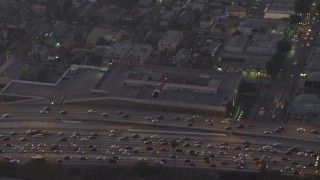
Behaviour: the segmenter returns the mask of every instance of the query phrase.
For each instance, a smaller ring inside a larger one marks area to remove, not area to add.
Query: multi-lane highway
[[[1,134],[5,137],[9,137],[9,140],[4,140],[1,148],[4,152],[0,154],[7,159],[16,159],[23,163],[29,160],[34,155],[43,155],[48,161],[56,161],[60,158],[63,163],[110,164],[109,159],[120,157],[119,162],[114,164],[124,165],[136,163],[140,159],[145,160],[152,164],[156,161],[163,161],[163,166],[173,166],[173,160],[170,156],[173,152],[170,143],[172,139],[180,140],[175,165],[192,168],[216,168],[226,170],[233,170],[244,167],[240,170],[259,171],[259,162],[252,159],[261,159],[266,161],[269,169],[281,169],[285,173],[292,173],[291,168],[305,174],[315,174],[313,165],[316,157],[311,156],[313,152],[318,153],[319,141],[318,134],[310,133],[311,128],[305,127],[307,132],[297,132],[296,130],[300,126],[284,126],[285,130],[278,133],[273,131],[282,124],[249,124],[245,122],[222,124],[223,119],[208,117],[204,117],[194,120],[186,120],[193,115],[138,111],[131,109],[122,109],[67,105],[62,106],[68,114],[60,114],[58,109],[51,107],[47,114],[40,114],[41,110],[48,105],[40,103],[16,104],[8,104],[0,108],[2,114],[10,113],[12,117],[1,117]],[[26,131],[30,129],[40,129],[50,133],[42,138],[35,138],[31,135],[26,135]],[[120,110],[128,114],[130,118],[125,118],[116,113]],[[288,149],[296,146],[298,150],[293,151],[291,155],[285,153]],[[62,145],[55,153],[52,149],[53,144]],[[158,122],[152,123],[152,119],[158,115],[162,115]],[[117,128],[121,133],[110,135],[110,131]],[[92,140],[88,137],[94,132],[99,134]],[[110,117],[101,117],[102,112],[110,113]],[[74,132],[80,132],[78,137],[71,137]],[[228,143],[227,147],[219,147],[222,142]],[[95,109],[97,113],[88,113],[88,109]],[[243,145],[242,141],[249,141],[251,145]],[[64,159],[65,155],[72,156],[71,160]],[[180,116],[181,120],[175,120],[173,116]],[[243,124],[245,128],[237,128],[238,124]],[[275,147],[274,143],[281,143],[281,147]],[[190,155],[189,150],[195,151],[194,156]],[[133,134],[139,134],[139,138],[133,138]],[[66,137],[65,141],[58,141],[61,137]],[[181,140],[182,137],[189,137],[190,140]],[[80,160],[81,156],[85,156],[88,160]],[[264,134],[264,131],[269,131],[273,134]],[[10,132],[16,132],[18,135],[10,135]],[[74,148],[80,148],[79,155]],[[89,148],[89,145],[94,145],[96,149]],[[232,130],[224,130],[228,125]],[[24,136],[28,141],[20,141]],[[6,148],[6,143],[14,145]],[[97,160],[98,155],[103,159],[107,160]],[[47,145],[43,147],[38,147],[42,143]],[[153,117],[146,121],[146,116]],[[189,122],[193,126],[185,126]],[[289,161],[281,160],[288,157]],[[148,137],[150,141],[142,139]],[[202,143],[194,143],[198,140]]]

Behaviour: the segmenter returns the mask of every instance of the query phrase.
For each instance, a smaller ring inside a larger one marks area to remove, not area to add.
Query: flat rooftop
[[[21,81],[13,81],[4,88],[1,93],[8,94],[32,97],[38,97],[46,99],[59,101],[63,97],[67,100],[87,100],[91,98],[104,97],[128,99],[131,100],[142,100],[154,103],[190,106],[221,107],[221,103],[230,100],[241,79],[241,73],[233,73],[209,71],[189,69],[169,67],[164,67],[141,65],[135,65],[130,68],[124,64],[115,64],[106,72],[102,72],[97,68],[82,66],[73,74],[69,70],[62,76],[58,82],[52,84],[35,82]],[[160,83],[164,82],[162,77],[167,77],[166,83],[156,99],[152,97],[153,91],[158,88]]]
[[[180,102],[178,103],[205,105],[211,106],[216,105],[220,106],[222,101],[229,99],[237,87],[242,75],[238,73],[230,73],[207,71],[180,68],[166,67],[144,66],[142,65],[134,66],[130,69],[125,65],[118,65],[109,72],[108,77],[101,81],[101,85],[98,90],[108,92],[108,96],[117,97],[122,97],[136,99],[142,99],[156,101],[162,101],[175,103]],[[170,86],[179,86],[188,85],[193,85],[197,87],[201,90],[205,87],[212,87],[217,88],[217,93],[208,93],[196,92],[188,88],[184,89],[174,88]],[[165,75],[168,79],[163,89],[159,94],[158,98],[153,98],[152,95],[153,91],[157,88],[162,81],[162,77],[164,77]],[[141,80],[147,77],[149,78],[145,81],[137,84],[131,84],[131,85],[124,83],[131,79]],[[150,79],[155,82],[151,83],[147,80],[151,78]]]
[[[227,46],[238,47],[244,47],[247,41],[248,41],[248,37],[247,36],[237,35],[236,36],[232,36],[227,45]]]

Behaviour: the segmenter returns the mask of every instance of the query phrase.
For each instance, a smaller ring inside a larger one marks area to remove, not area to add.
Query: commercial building
[[[265,13],[264,16],[265,19],[277,19],[290,18],[290,15],[292,15],[295,13],[294,10],[294,6],[295,0],[280,0],[282,1],[277,0],[273,0],[270,2],[270,6],[265,8],[264,13]]]
[[[183,32],[181,31],[167,31],[166,33],[158,43],[158,49],[161,51],[175,51],[177,47],[180,43],[182,40],[183,36]]]

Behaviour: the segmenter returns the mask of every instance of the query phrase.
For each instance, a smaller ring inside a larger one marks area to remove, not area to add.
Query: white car
[[[97,110],[93,109],[89,109],[88,112],[90,114],[96,114],[97,112]]]
[[[270,131],[264,131],[264,134],[272,134],[272,132]]]
[[[273,146],[276,147],[282,147],[282,143],[274,143]]]
[[[271,146],[263,146],[263,149],[267,150],[271,150],[272,149]]]
[[[247,157],[248,155],[244,153],[239,153],[238,156],[241,157]]]
[[[40,110],[40,114],[48,114],[48,111],[44,110]]]
[[[88,139],[86,138],[81,138],[82,143],[83,142],[88,141]]]
[[[111,145],[111,147],[109,148],[113,149],[117,149],[121,148],[117,145]]]
[[[224,124],[229,124],[230,122],[231,121],[224,119],[226,120],[222,120],[221,123]]]
[[[297,128],[297,132],[304,132],[307,131],[303,128]]]
[[[307,156],[307,153],[303,152],[298,152],[297,155],[300,156]]]
[[[9,113],[5,113],[7,114],[3,114],[3,117],[9,117],[13,116]]]
[[[154,119],[150,116],[147,116],[146,115],[145,120],[151,120]]]
[[[96,160],[105,160],[107,158],[102,156],[98,156],[97,155]]]
[[[154,123],[158,123],[160,121],[158,119],[154,119],[150,122]]]

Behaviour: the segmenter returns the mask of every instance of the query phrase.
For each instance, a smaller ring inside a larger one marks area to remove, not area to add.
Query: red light
[[[164,80],[168,80],[168,78],[166,77],[164,77]]]

